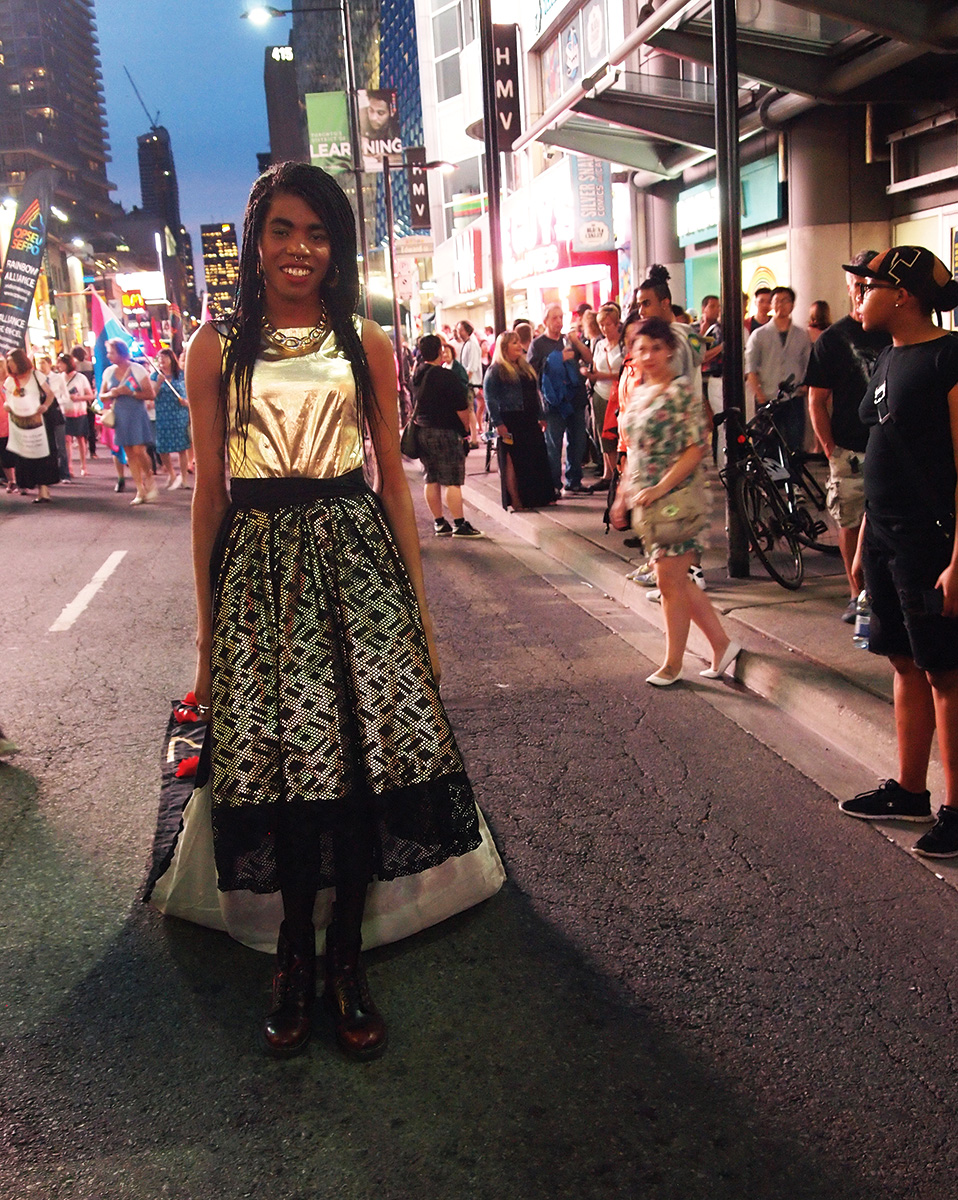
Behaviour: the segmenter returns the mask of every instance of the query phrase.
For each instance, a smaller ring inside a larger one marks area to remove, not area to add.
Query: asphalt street
[[[957,1192],[958,1149],[949,1131],[957,1103],[958,896],[866,824],[839,817],[832,797],[708,702],[708,690],[733,686],[701,682],[659,692],[642,683],[654,663],[493,536],[473,543],[434,539],[420,503],[427,585],[444,665],[443,693],[509,879],[493,900],[416,937],[369,954],[370,984],[391,1028],[386,1057],[362,1066],[340,1059],[324,1024],[304,1057],[276,1063],[259,1051],[256,1028],[268,1005],[271,960],[216,933],[164,918],[140,902],[157,810],[160,744],[171,701],[192,683],[192,606],[187,491],[137,511],[110,489],[109,462],[97,461],[93,475],[46,507],[0,495],[2,725],[24,748],[0,776],[0,1200],[334,1200],[847,1200],[946,1200]],[[109,559],[117,565],[67,630],[49,630]]]

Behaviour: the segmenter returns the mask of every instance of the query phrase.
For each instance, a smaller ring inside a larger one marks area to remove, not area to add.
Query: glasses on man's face
[[[858,288],[859,296],[863,299],[869,291],[876,290],[898,290],[895,286],[891,284],[873,281],[863,283],[859,283]]]

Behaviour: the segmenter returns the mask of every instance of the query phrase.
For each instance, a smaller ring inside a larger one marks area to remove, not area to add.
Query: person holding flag
[[[103,374],[100,392],[100,400],[112,400],[114,417],[114,439],[125,451],[137,491],[131,505],[141,505],[154,502],[159,496],[147,447],[154,440],[145,403],[155,395],[147,370],[131,361],[129,344],[124,338],[110,338],[106,344],[107,354],[111,365]]]

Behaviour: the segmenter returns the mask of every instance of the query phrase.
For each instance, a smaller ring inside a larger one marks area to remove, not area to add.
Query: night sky
[[[112,197],[127,209],[140,203],[136,137],[149,131],[149,121],[122,68],[128,68],[152,117],[169,130],[177,172],[182,220],[192,235],[197,268],[201,270],[200,224],[233,220],[239,229],[248,191],[256,175],[256,153],[269,150],[263,79],[264,47],[288,42],[289,18],[277,19],[260,28],[239,16],[252,2],[240,0],[95,0],[112,162],[107,164],[108,178],[118,186]]]

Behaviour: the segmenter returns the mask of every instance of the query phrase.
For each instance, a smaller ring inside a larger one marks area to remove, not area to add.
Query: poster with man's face
[[[387,156],[392,166],[402,165],[403,149],[397,109],[395,90],[375,90],[359,90],[357,94],[358,100],[361,141],[364,171],[370,172],[383,171],[382,159]]]

